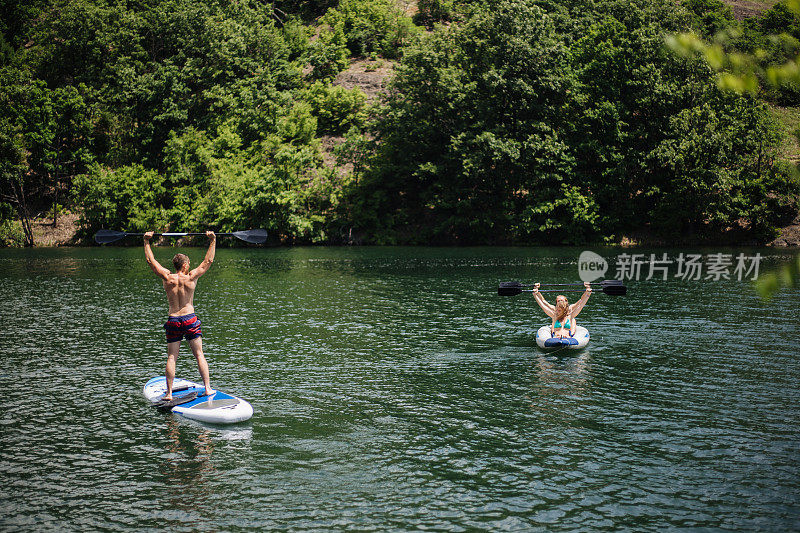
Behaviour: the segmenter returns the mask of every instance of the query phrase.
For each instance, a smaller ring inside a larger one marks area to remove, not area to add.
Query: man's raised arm
[[[150,238],[153,236],[154,232],[150,231],[145,233],[143,238],[144,242],[144,248],[146,260],[153,271],[156,275],[165,280],[171,272],[159,264],[155,258],[150,246]]]
[[[214,260],[215,255],[216,237],[215,233],[212,231],[207,231],[206,234],[210,240],[209,246],[204,259],[197,268],[191,271],[189,275],[192,279],[196,279],[203,275],[210,267]]]

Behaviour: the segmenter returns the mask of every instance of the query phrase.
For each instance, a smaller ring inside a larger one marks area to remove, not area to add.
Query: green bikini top
[[[554,324],[554,329],[561,329],[562,327],[565,329],[569,329],[571,328],[571,324],[570,319],[567,319],[563,327],[560,321],[556,320]]]

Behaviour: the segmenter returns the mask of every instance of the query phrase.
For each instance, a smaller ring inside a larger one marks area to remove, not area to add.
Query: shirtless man
[[[144,234],[144,248],[146,260],[156,275],[161,278],[169,302],[169,319],[164,325],[166,333],[167,345],[166,384],[167,388],[164,400],[172,400],[172,388],[181,339],[185,336],[197,361],[199,371],[203,380],[206,393],[199,396],[215,394],[210,385],[210,377],[208,365],[203,353],[202,342],[201,323],[194,311],[193,298],[198,278],[209,269],[214,260],[216,239],[215,233],[207,230],[206,234],[211,240],[204,259],[200,265],[193,270],[189,271],[189,259],[185,254],[177,253],[172,260],[177,272],[172,273],[157,262],[150,247],[150,240],[154,233],[151,231]]]

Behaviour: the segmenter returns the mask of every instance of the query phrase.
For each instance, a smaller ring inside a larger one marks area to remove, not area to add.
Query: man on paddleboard
[[[208,270],[213,262],[215,254],[216,234],[210,230],[205,233],[211,239],[204,259],[197,268],[189,271],[189,258],[181,253],[176,254],[173,259],[176,272],[172,273],[157,262],[150,247],[150,240],[155,232],[150,231],[144,234],[144,248],[146,260],[156,275],[161,279],[166,292],[169,305],[169,318],[164,325],[167,343],[166,384],[167,389],[163,400],[172,400],[172,388],[181,340],[185,337],[196,359],[206,392],[200,396],[214,394],[210,386],[210,377],[208,365],[203,353],[202,342],[201,323],[194,311],[193,298],[198,278]]]

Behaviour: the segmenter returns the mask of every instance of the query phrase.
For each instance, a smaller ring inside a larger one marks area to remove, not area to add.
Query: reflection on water
[[[580,316],[593,335],[587,350],[544,353],[536,348],[534,334],[543,317],[531,298],[498,298],[497,282],[516,279],[570,282],[579,250],[564,248],[519,249],[319,248],[219,250],[213,269],[201,280],[195,303],[204,325],[204,346],[214,385],[251,401],[256,411],[250,422],[232,427],[210,426],[155,412],[142,397],[142,384],[163,371],[165,298],[137,249],[0,250],[0,457],[0,529],[325,530],[351,528],[370,530],[702,529],[789,530],[798,529],[800,416],[800,292],[783,290],[766,304],[748,286],[733,282],[640,282],[624,299],[595,295]],[[178,360],[178,375],[197,378],[193,357]],[[781,336],[766,342],[753,342],[766,323]],[[175,249],[156,248],[157,258],[168,262]],[[767,265],[774,259],[770,250],[761,250]],[[205,251],[187,250],[194,261]]]
[[[538,420],[548,431],[554,424],[561,428],[586,428],[595,429],[600,425],[591,412],[593,401],[591,386],[592,381],[591,370],[591,347],[579,351],[559,350],[548,353],[538,351],[533,361],[533,372],[531,400],[531,416]],[[573,443],[578,439],[586,438],[585,434],[572,432],[569,436]]]
[[[580,350],[575,356],[572,352],[538,352],[536,359],[537,374],[540,384],[545,385],[569,383],[571,389],[585,389],[588,384],[590,367],[590,356],[591,349]]]
[[[181,425],[177,416],[166,416],[164,429],[168,452],[167,459],[161,467],[161,472],[167,479],[168,483],[186,487],[196,485],[200,488],[207,480],[208,474],[214,472],[214,467],[210,460],[214,447],[209,430],[198,430]]]
[[[590,388],[590,349],[586,348],[575,355],[568,352],[550,353],[538,352],[535,360],[536,378],[534,389],[536,396],[542,398],[545,405],[556,405],[566,401],[580,402],[585,400]]]
[[[175,416],[165,416],[164,433],[166,437],[166,452],[159,470],[167,485],[172,488],[165,502],[168,508],[184,511],[189,513],[198,511],[205,516],[213,517],[215,513],[208,498],[213,490],[209,483],[217,472],[211,459],[214,447],[210,432],[182,426]],[[183,526],[182,520],[170,524],[170,529]]]

